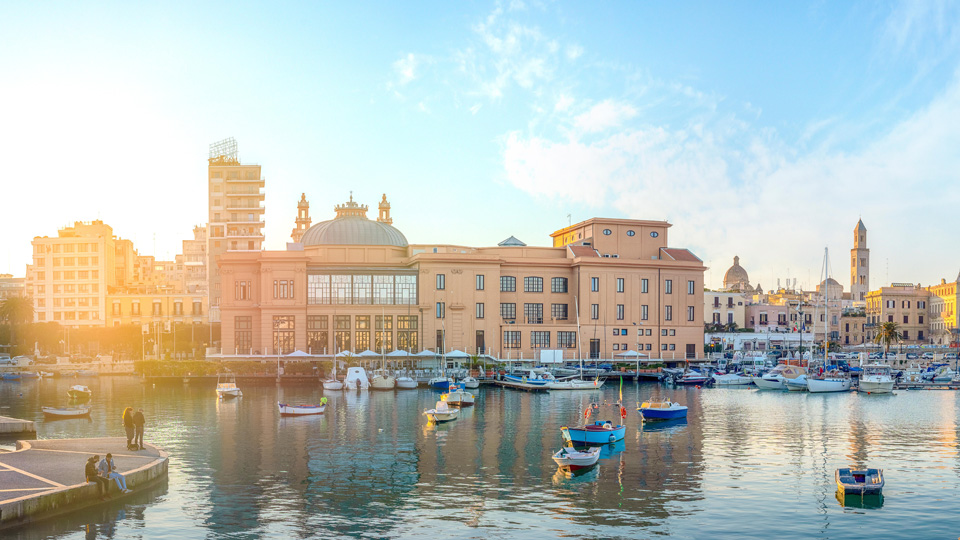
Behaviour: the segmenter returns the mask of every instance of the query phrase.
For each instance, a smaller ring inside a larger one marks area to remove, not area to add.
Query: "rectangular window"
[[[116,316],[120,316],[121,314],[121,304],[117,303],[113,303],[115,304],[112,304],[112,315]]]
[[[918,324],[922,325],[923,323],[924,325],[924,318],[921,314],[919,317],[918,315]]]
[[[664,293],[667,294],[672,294],[672,280],[668,279],[669,280],[665,280],[664,287]]]
[[[437,274],[436,277],[436,289],[439,290],[444,290],[445,288],[445,274]]]
[[[567,278],[559,277],[553,277],[551,280],[551,293],[568,293],[568,282]]]
[[[624,304],[617,304],[617,320],[624,320],[625,316],[625,308]]]
[[[373,275],[373,303],[376,305],[389,305],[394,304],[394,276],[390,275]]]
[[[176,316],[182,316],[183,314],[183,306],[182,302],[178,301],[174,302],[173,313]]]
[[[483,319],[484,317],[484,303],[477,303],[476,306],[476,318],[479,319]]]
[[[556,320],[560,320],[564,321],[568,319],[568,304],[551,304],[551,317]]]
[[[524,277],[524,292],[532,292],[536,293],[543,292],[543,277]]]
[[[397,324],[398,330],[397,334],[398,348],[410,352],[417,352],[418,344],[418,316],[414,315],[401,315],[397,317]]]
[[[436,344],[435,346],[438,353],[445,353],[444,333],[442,329],[438,329],[436,332]]]
[[[594,320],[598,320],[599,318],[599,304],[591,304],[591,319]]]
[[[597,277],[591,277],[591,291],[594,292],[598,292],[599,290],[599,278]]]
[[[371,348],[370,339],[370,330],[358,330],[355,334],[355,348],[354,350],[357,354],[367,350]],[[367,328],[369,328],[369,324],[368,322]]]
[[[516,317],[516,303],[500,303],[500,312],[501,318],[508,320],[514,320]]]
[[[307,315],[307,342],[308,352],[312,354],[325,354],[328,349],[329,337],[328,328],[329,322],[328,315]]]
[[[521,345],[521,332],[517,331],[504,331],[504,336],[503,341],[505,349],[519,349]]]
[[[152,315],[155,317],[162,316],[162,307],[161,303],[157,302],[154,302],[152,306]]]
[[[695,281],[691,280],[688,280],[688,294],[692,295],[693,293],[694,295],[695,287]]]
[[[557,347],[562,348],[576,348],[576,332],[562,331],[557,332]]]
[[[484,275],[480,274],[476,274],[476,290],[484,290],[485,283],[484,282]]]
[[[648,305],[641,305],[641,320],[649,320],[649,309]]]
[[[482,354],[486,353],[485,344],[484,330],[477,330],[475,336],[475,343],[477,351],[477,354]]]
[[[141,315],[140,308],[140,304],[138,303],[134,303],[131,305],[132,311],[132,315],[137,316]]]
[[[688,306],[687,309],[687,320],[690,321],[694,321],[695,319],[695,310],[694,306]]]
[[[249,352],[252,347],[252,317],[248,316],[236,316],[234,319],[234,339],[235,347],[238,352]]]
[[[532,331],[531,334],[531,347],[535,349],[538,348],[550,348],[550,331]]]
[[[445,317],[445,303],[443,302],[437,302],[436,305],[436,318],[437,318],[441,319]]]
[[[375,318],[375,352],[393,352],[393,316],[383,316],[377,315]]]
[[[372,276],[368,275],[355,275],[353,278],[353,303],[362,305],[367,304],[372,304]]]
[[[668,321],[672,321],[672,306],[668,305],[665,308],[664,316],[664,320]]]
[[[275,316],[273,318],[273,341],[271,345],[274,354],[288,354],[294,352],[295,340],[295,316],[289,315]]]
[[[909,321],[909,317],[906,315],[904,315],[903,318],[903,324],[909,324],[908,319]]]
[[[905,330],[903,331],[902,332],[902,339],[905,341],[910,339],[909,336],[909,331]]]
[[[624,278],[617,278],[616,281],[616,289],[618,293],[623,293],[625,289],[625,282]]]
[[[501,276],[500,281],[500,286],[501,292],[516,292],[516,278],[512,276]]]
[[[192,315],[193,315],[197,316],[202,315],[202,301],[194,301],[192,304]]]
[[[526,324],[543,324],[543,303],[524,303],[524,318]]]
[[[645,278],[641,280],[641,293],[648,293],[649,291],[649,280]]]
[[[351,336],[351,332],[348,330],[337,330],[335,333],[335,344],[336,352],[338,353],[342,351],[348,351],[352,350],[351,345],[352,341]],[[349,316],[347,316],[348,320]]]

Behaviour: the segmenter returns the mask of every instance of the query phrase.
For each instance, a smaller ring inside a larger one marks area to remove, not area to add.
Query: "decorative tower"
[[[390,203],[388,202],[385,194],[383,194],[382,199],[379,205],[379,215],[377,219],[378,222],[381,222],[389,225],[392,224],[392,219],[390,216]]]
[[[311,219],[309,216],[309,203],[305,197],[305,193],[302,193],[301,198],[297,206],[298,210],[297,217],[295,221],[295,227],[292,232],[291,237],[295,243],[299,243],[307,229],[311,226]]]
[[[855,302],[865,302],[865,297],[870,290],[869,283],[869,250],[867,247],[867,230],[862,221],[858,219],[858,223],[854,231],[854,246],[851,252],[851,299]]]

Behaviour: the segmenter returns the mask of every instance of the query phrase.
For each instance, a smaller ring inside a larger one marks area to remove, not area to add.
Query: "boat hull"
[[[862,392],[866,392],[871,394],[892,393],[894,385],[894,380],[883,380],[877,381],[866,379],[861,379],[859,386],[859,390]]]
[[[621,425],[614,425],[609,429],[597,429],[599,426],[596,424],[588,426],[582,426],[573,428],[563,427],[561,429],[564,439],[576,444],[584,445],[591,444],[610,444],[624,439],[625,431],[625,426]]]
[[[280,403],[278,405],[280,417],[310,416],[308,415],[322,415],[325,409],[325,405],[292,405]]]
[[[801,376],[794,379],[790,379],[783,381],[788,391],[795,392],[803,392],[807,391],[807,380],[806,376]]]
[[[219,397],[223,399],[227,399],[234,398],[242,396],[242,392],[238,389],[231,389],[227,390],[218,390],[217,393]]]
[[[447,391],[452,381],[448,378],[434,378],[429,381],[428,384],[430,388],[437,390]]]
[[[51,419],[61,419],[76,418],[89,417],[90,412],[90,408],[66,409],[58,409],[50,407],[42,407],[42,411],[45,417]]]
[[[590,468],[596,465],[599,459],[600,451],[600,447],[592,447],[588,450],[580,452],[572,450],[568,448],[564,448],[554,454],[552,458],[557,465],[564,471],[572,472]]]
[[[595,390],[601,388],[605,381],[603,380],[594,380],[590,381],[573,379],[575,380],[559,381],[549,384],[549,390]]]
[[[786,386],[783,380],[773,379],[764,379],[761,377],[756,377],[752,380],[759,390],[784,390]]]
[[[435,423],[442,423],[452,421],[458,419],[459,411],[455,409],[452,409],[448,411],[429,410],[424,413],[428,418],[431,421]]]
[[[503,381],[515,384],[520,384],[532,387],[550,388],[550,381],[543,379],[531,379],[525,376],[505,375]]]
[[[343,382],[336,380],[326,380],[322,383],[324,390],[337,391],[343,390],[344,386]]]
[[[378,375],[373,377],[370,384],[371,388],[377,390],[393,390],[396,385],[396,379],[390,375],[386,377]]]
[[[821,379],[807,378],[807,390],[812,393],[825,393],[849,391],[851,387],[851,383],[850,379]]]
[[[478,389],[480,385],[478,380],[472,377],[466,377],[460,381],[464,388],[473,389]]]
[[[417,381],[411,378],[402,377],[397,379],[396,383],[397,389],[417,389],[418,385]]]
[[[876,469],[854,470],[847,468],[836,469],[835,477],[838,489],[845,494],[866,495],[877,495],[882,494],[884,483],[883,473],[882,469]]]
[[[687,408],[683,407],[682,409],[646,409],[642,408],[638,409],[644,420],[669,420],[683,418],[687,418]]]
[[[473,395],[466,392],[451,392],[447,394],[444,394],[443,398],[448,404],[460,407],[468,407],[474,405],[475,399]]]

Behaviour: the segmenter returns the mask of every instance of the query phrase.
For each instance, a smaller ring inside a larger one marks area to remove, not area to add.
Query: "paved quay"
[[[0,436],[5,435],[13,435],[25,433],[35,433],[36,429],[35,422],[31,421],[1,416],[0,417]]]
[[[24,524],[100,503],[96,484],[85,482],[84,469],[87,459],[96,454],[102,458],[107,452],[112,453],[118,472],[125,475],[128,488],[135,491],[167,475],[168,455],[157,447],[147,444],[144,451],[126,451],[126,438],[61,439],[17,441],[17,451],[0,454],[0,530]],[[111,495],[114,500],[123,496],[111,480]]]

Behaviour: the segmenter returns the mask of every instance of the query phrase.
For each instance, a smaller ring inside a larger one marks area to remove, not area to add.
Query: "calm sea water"
[[[559,426],[576,423],[590,401],[616,401],[618,389],[614,385],[597,392],[532,394],[495,388],[478,389],[476,407],[464,410],[459,421],[429,426],[422,414],[439,396],[430,390],[333,394],[324,417],[280,419],[275,402],[316,402],[324,393],[313,385],[242,384],[242,399],[219,403],[211,385],[143,385],[136,378],[104,377],[86,380],[94,392],[92,420],[43,421],[39,406],[62,403],[71,380],[0,382],[0,414],[36,420],[40,438],[121,436],[120,414],[123,406],[143,406],[148,418],[147,439],[170,452],[169,481],[132,498],[9,533],[4,538],[187,538],[527,538],[562,537],[617,538],[955,538],[960,536],[960,461],[957,393],[909,390],[886,396],[807,394],[718,389],[669,388],[650,383],[624,385],[625,404],[664,395],[691,407],[686,423],[641,425],[634,407],[628,407],[626,441],[605,450],[597,469],[572,479],[559,474],[549,455],[561,447]],[[833,470],[851,464],[884,468],[887,480],[883,500],[837,500]]]

